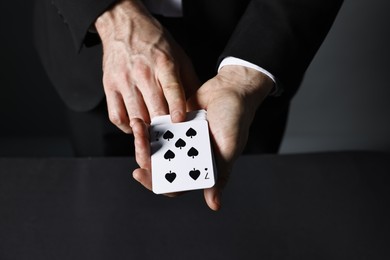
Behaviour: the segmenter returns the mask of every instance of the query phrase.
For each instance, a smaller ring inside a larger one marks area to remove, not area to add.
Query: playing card
[[[205,110],[200,110],[187,113],[186,122],[172,123],[169,115],[160,116],[153,119],[150,126],[150,138],[152,169],[152,188],[154,193],[158,194],[200,189],[212,187],[215,183],[215,168],[213,155],[210,141],[208,124]]]

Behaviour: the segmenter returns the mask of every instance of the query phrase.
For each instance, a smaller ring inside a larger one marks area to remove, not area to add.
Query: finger
[[[162,90],[160,84],[149,67],[142,63],[138,63],[135,67],[133,75],[136,77],[136,82],[139,91],[143,99],[148,111],[150,118],[154,118],[155,116],[164,115],[169,113],[168,106]]]
[[[206,203],[210,209],[216,211],[220,210],[221,206],[221,197],[222,191],[220,190],[216,187],[212,187],[204,190],[204,196]]]
[[[108,113],[109,118],[111,122],[124,132],[127,133],[132,133],[132,128],[131,130],[129,118],[127,114],[126,108],[123,102],[122,96],[118,93],[113,91],[109,93],[106,93],[106,98]]]
[[[123,97],[125,105],[129,119],[130,120],[134,118],[139,118],[143,120],[145,122],[150,122],[150,117],[142,95],[136,86],[132,86],[131,88],[126,88],[128,89],[124,92]]]
[[[205,85],[208,83],[206,83],[200,88],[188,99],[186,104],[188,112],[189,111],[191,111],[199,109],[208,109],[209,97],[207,91],[203,91],[203,88],[208,85]]]
[[[151,162],[150,158],[150,154],[149,137],[147,126],[144,121],[138,118],[132,118],[131,121],[131,126],[133,130],[136,161],[140,168],[133,171],[133,178],[142,184],[146,188],[149,190],[152,190]]]
[[[168,64],[170,65],[166,65],[164,70],[159,72],[158,78],[163,92],[166,100],[168,104],[169,112],[170,113],[172,122],[176,123],[185,120],[186,104],[185,96],[184,91],[177,72],[173,64]]]
[[[139,168],[133,171],[133,178],[136,180],[146,188],[151,191],[152,191],[152,182],[151,171],[146,169]]]
[[[135,151],[136,160],[140,168],[151,171],[151,157],[149,141],[149,135],[148,131],[147,126],[141,119],[137,118],[133,118],[130,123],[133,130]]]
[[[204,196],[206,203],[209,207],[211,209],[215,211],[221,210],[220,209],[222,205],[222,194],[223,190],[227,184],[228,182],[229,176],[226,172],[224,173],[220,173],[218,177],[217,183],[212,187],[204,190]]]
[[[151,158],[149,142],[149,136],[146,124],[142,120],[138,118],[131,119],[131,126],[133,130],[136,160],[137,163],[140,167],[140,169],[136,169],[133,173],[133,177],[144,186],[148,189],[152,191],[152,186],[151,163]],[[175,193],[171,193],[163,194],[169,197],[175,197],[183,193]]]

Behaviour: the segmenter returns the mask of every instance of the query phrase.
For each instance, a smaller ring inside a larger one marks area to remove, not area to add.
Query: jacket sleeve
[[[220,60],[228,56],[234,56],[251,62],[269,71],[277,78],[278,82],[284,90],[292,95],[296,90],[300,83],[306,70],[329,30],[342,4],[343,0],[325,0],[321,1],[305,0],[252,0],[249,4],[220,58]]]
[[[52,4],[57,8],[59,14],[67,25],[70,31],[76,50],[80,50],[83,44],[89,45],[87,44],[93,45],[98,39],[97,35],[89,34],[88,32],[91,26],[99,15],[101,14],[118,0],[52,0]]]

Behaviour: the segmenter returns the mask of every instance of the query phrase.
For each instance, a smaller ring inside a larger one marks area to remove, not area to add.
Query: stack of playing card
[[[208,124],[205,110],[199,110],[187,113],[186,121],[179,123],[172,123],[169,115],[166,115],[153,118],[150,127],[150,138],[152,169],[152,188],[154,193],[158,194],[209,188],[214,186],[216,170],[210,141]]]

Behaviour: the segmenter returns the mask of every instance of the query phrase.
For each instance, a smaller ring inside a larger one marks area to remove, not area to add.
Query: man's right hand
[[[157,20],[152,17],[139,0],[122,0],[105,12],[96,20],[95,25],[103,44],[103,84],[107,102],[109,117],[112,123],[126,133],[131,133],[130,121],[134,118],[139,118],[148,123],[155,115],[171,114],[172,122],[179,122],[185,119],[186,105],[186,96],[194,92],[199,86],[199,82],[190,61],[184,52]]]

